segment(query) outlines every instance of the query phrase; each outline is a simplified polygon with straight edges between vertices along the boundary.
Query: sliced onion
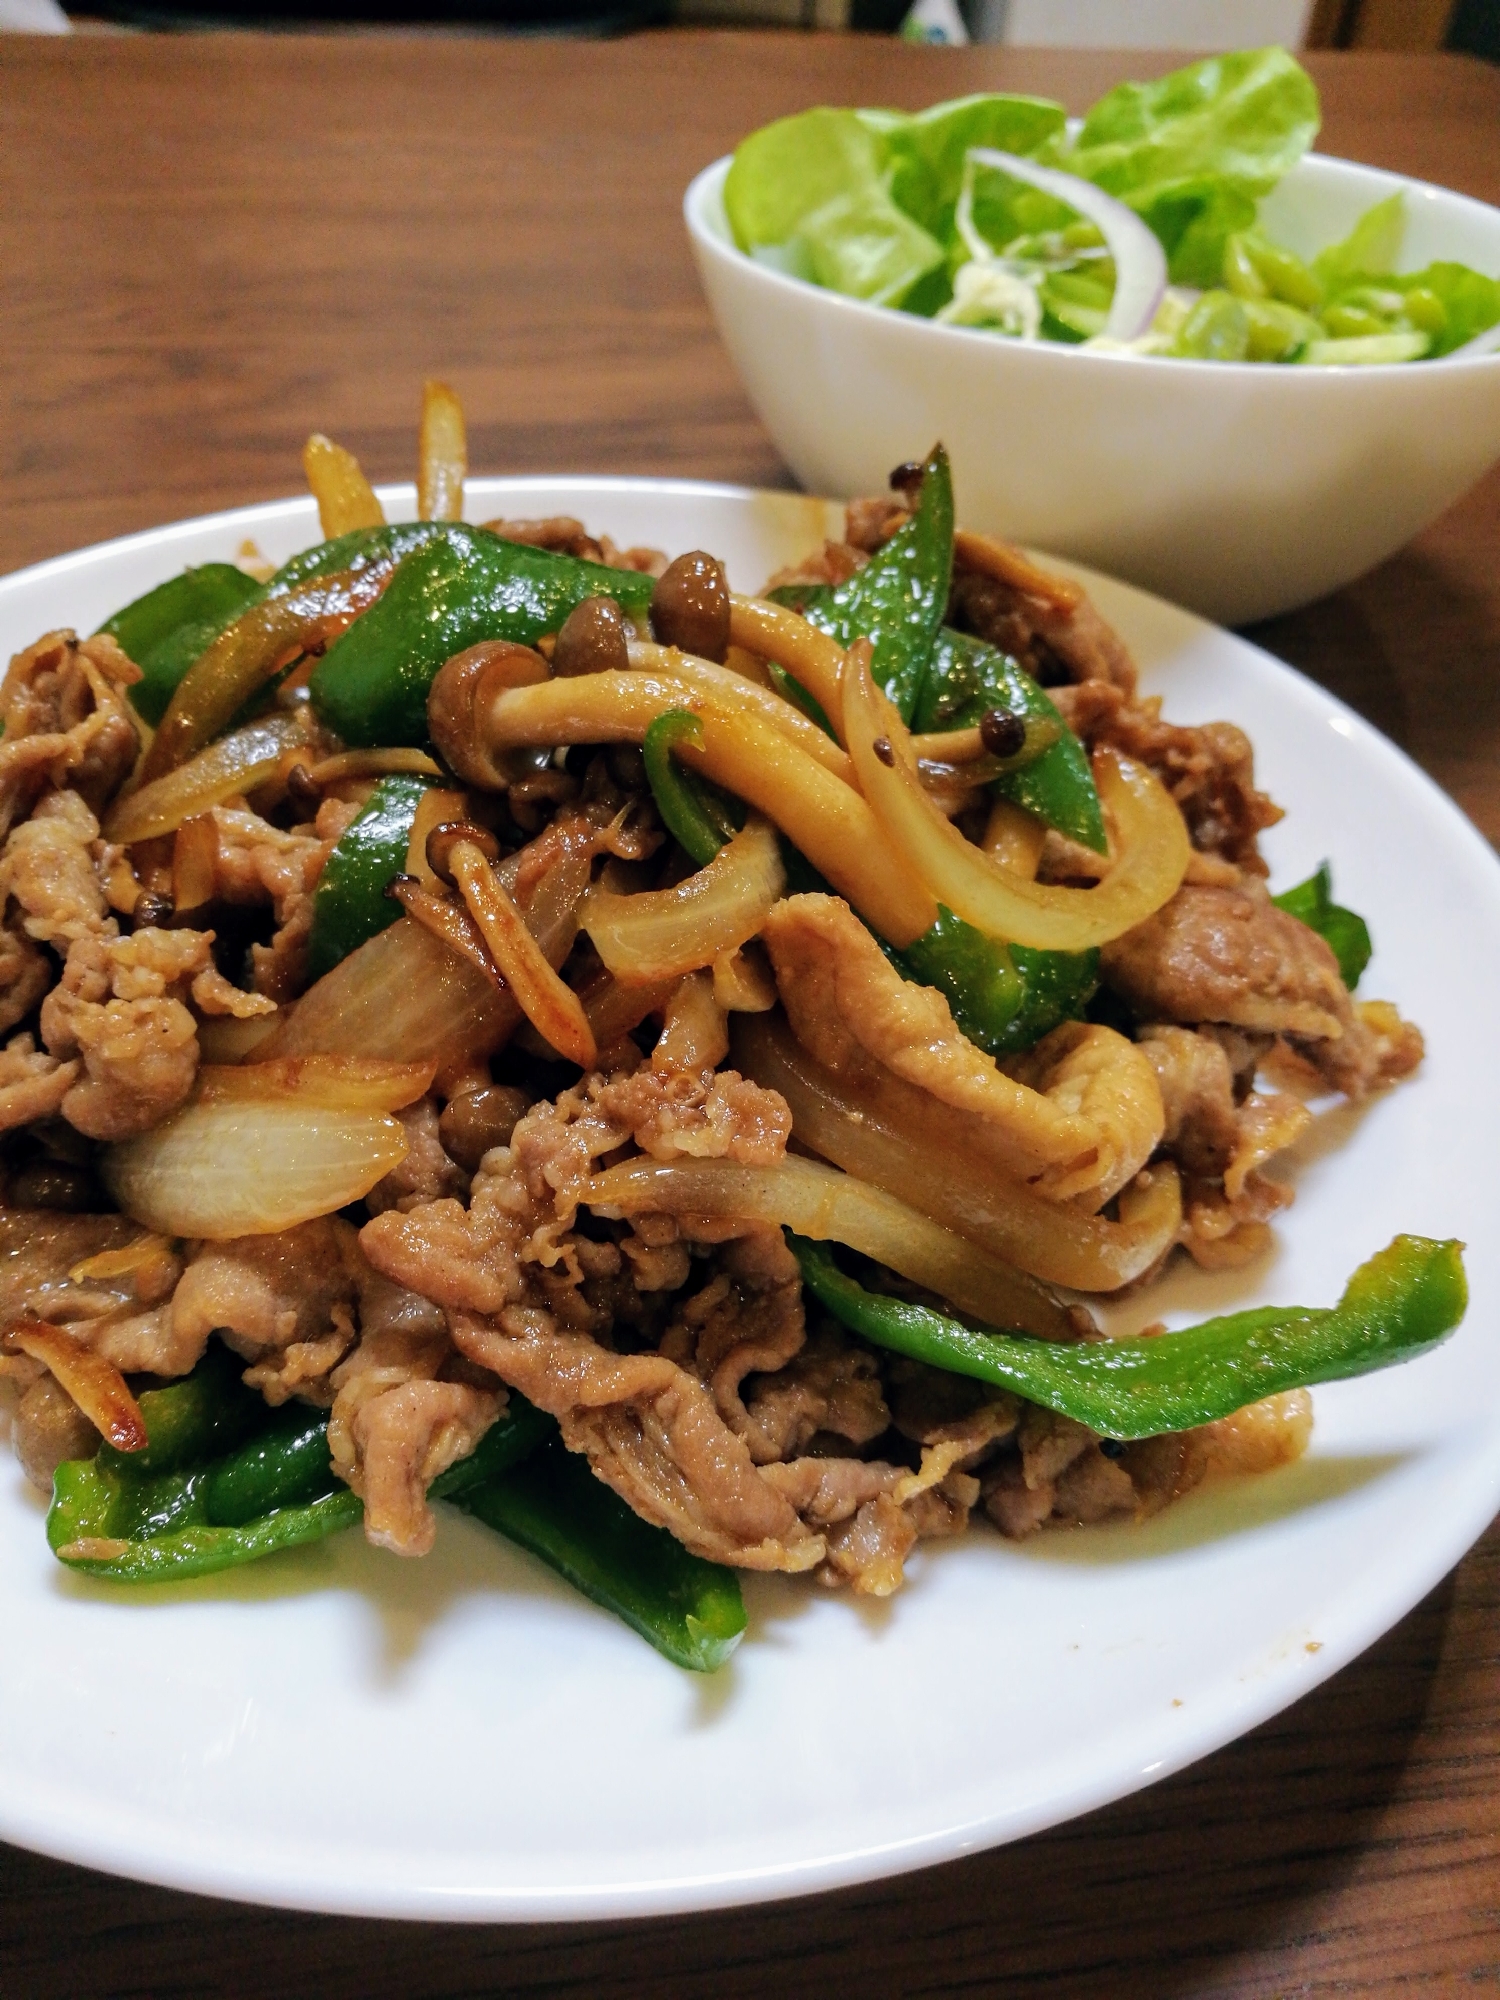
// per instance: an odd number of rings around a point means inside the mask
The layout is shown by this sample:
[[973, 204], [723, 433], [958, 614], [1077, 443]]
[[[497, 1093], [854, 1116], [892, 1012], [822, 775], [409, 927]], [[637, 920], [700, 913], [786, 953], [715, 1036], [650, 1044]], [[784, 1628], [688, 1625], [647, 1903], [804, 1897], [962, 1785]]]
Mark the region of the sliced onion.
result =
[[1114, 1222], [1038, 1196], [985, 1153], [974, 1121], [892, 1074], [852, 1080], [834, 1077], [802, 1048], [781, 1016], [737, 1019], [733, 1025], [733, 1061], [746, 1076], [783, 1096], [791, 1111], [797, 1140], [850, 1173], [899, 1197], [1000, 1258], [1043, 1281], [1089, 1292], [1112, 1292], [1148, 1272], [1174, 1242], [1182, 1214], [1179, 1178], [1171, 1166], [1153, 1166], [1148, 1187], [1130, 1189], [1120, 1197], [1121, 1221]]
[[463, 511], [464, 482], [467, 466], [465, 419], [457, 394], [446, 384], [430, 378], [424, 384], [420, 431], [417, 509], [419, 520], [461, 520]]
[[308, 485], [318, 505], [322, 538], [332, 540], [356, 530], [384, 525], [385, 513], [354, 455], [321, 433], [312, 433], [304, 446], [303, 463]]
[[684, 708], [698, 714], [704, 730], [702, 748], [683, 743], [682, 761], [722, 784], [765, 814], [888, 942], [899, 947], [910, 943], [937, 921], [937, 902], [878, 823], [863, 797], [748, 705], [692, 688], [675, 676], [628, 670], [557, 679], [500, 693], [476, 721], [486, 751], [577, 743], [642, 742], [648, 725], [667, 709]]
[[417, 1101], [432, 1084], [436, 1061], [403, 1062], [353, 1056], [313, 1055], [268, 1060], [225, 1067], [203, 1066], [198, 1073], [197, 1096], [200, 1102], [296, 1101], [337, 1109], [391, 1112]]
[[259, 693], [283, 661], [318, 638], [325, 642], [377, 599], [394, 573], [395, 559], [389, 557], [357, 571], [340, 573], [312, 580], [298, 590], [254, 604], [212, 642], [179, 683], [140, 767], [142, 783], [156, 782], [212, 742], [252, 697]]
[[989, 1324], [1024, 1331], [1056, 1342], [1076, 1339], [1076, 1329], [1065, 1308], [1032, 1279], [880, 1189], [816, 1161], [789, 1156], [775, 1166], [746, 1166], [727, 1160], [677, 1160], [661, 1162], [641, 1156], [594, 1175], [581, 1199], [589, 1206], [623, 1213], [657, 1211], [677, 1216], [743, 1220], [790, 1227], [806, 1237], [838, 1241], [874, 1259]]
[[211, 1017], [200, 1022], [198, 1033], [201, 1058], [204, 1063], [219, 1066], [239, 1063], [276, 1033], [281, 1023], [281, 1013], [274, 1012], [242, 1018], [227, 1016]]
[[[345, 958], [301, 997], [278, 1032], [262, 1049], [266, 1058], [318, 1054], [371, 1056], [400, 1062], [437, 1059], [440, 1074], [487, 1057], [512, 1033], [522, 1017], [513, 994], [497, 990], [493, 979], [410, 919], [403, 917]], [[589, 880], [589, 859], [566, 854], [541, 876], [526, 907], [526, 920], [551, 964], [561, 965], [577, 934], [577, 908]]]
[[664, 1011], [678, 983], [674, 978], [648, 985], [625, 984], [602, 972], [580, 995], [598, 1049], [604, 1052], [651, 1015]]
[[1083, 178], [1006, 152], [988, 148], [969, 148], [965, 158], [973, 164], [993, 168], [1055, 197], [1095, 224], [1103, 235], [1115, 263], [1116, 277], [1113, 299], [1103, 332], [1106, 338], [1127, 341], [1140, 337], [1150, 326], [1166, 289], [1168, 273], [1164, 248], [1150, 227], [1127, 205]]
[[175, 770], [119, 800], [103, 827], [107, 840], [126, 844], [172, 832], [186, 819], [206, 812], [211, 808], [276, 776], [283, 754], [309, 744], [315, 727], [301, 711], [266, 717], [226, 736]]
[[119, 1369], [72, 1338], [68, 1333], [44, 1320], [25, 1320], [8, 1329], [0, 1345], [15, 1349], [42, 1363], [89, 1421], [118, 1449], [127, 1453], [144, 1449], [149, 1440], [142, 1414]]
[[1094, 772], [1102, 802], [1118, 833], [1117, 857], [1096, 888], [1080, 889], [1038, 883], [1007, 872], [948, 822], [922, 788], [909, 736], [894, 707], [873, 685], [868, 641], [851, 647], [844, 676], [844, 717], [848, 743], [863, 792], [891, 843], [907, 856], [933, 896], [963, 919], [992, 936], [1033, 948], [1076, 952], [1105, 943], [1137, 925], [1167, 902], [1181, 883], [1192, 853], [1186, 827], [1172, 798], [1150, 771], [1106, 748], [1095, 753]]
[[191, 1103], [145, 1134], [106, 1149], [100, 1168], [104, 1183], [122, 1210], [146, 1226], [171, 1235], [216, 1239], [275, 1232], [333, 1212], [362, 1197], [406, 1156], [408, 1141], [400, 1122], [387, 1114], [271, 1097], [217, 1098]]
[[261, 1050], [268, 1058], [319, 1053], [368, 1055], [388, 1059], [446, 1057], [461, 1050], [478, 1057], [499, 1046], [519, 1019], [519, 1009], [485, 975], [409, 918], [402, 918], [359, 947], [310, 988], [287, 1014], [289, 1018]]
[[711, 965], [721, 954], [732, 952], [757, 934], [768, 911], [784, 891], [785, 877], [775, 833], [766, 820], [754, 816], [711, 862], [672, 888], [623, 896], [596, 885], [584, 899], [580, 920], [608, 969], [622, 982], [651, 983]]

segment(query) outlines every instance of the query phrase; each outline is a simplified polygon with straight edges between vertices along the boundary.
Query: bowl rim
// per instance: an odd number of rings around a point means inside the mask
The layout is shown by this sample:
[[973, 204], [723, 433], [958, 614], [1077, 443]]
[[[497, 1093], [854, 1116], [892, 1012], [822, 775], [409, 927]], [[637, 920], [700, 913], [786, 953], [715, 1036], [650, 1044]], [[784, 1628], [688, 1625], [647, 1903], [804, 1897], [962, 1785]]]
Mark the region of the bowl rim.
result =
[[[796, 295], [815, 294], [831, 311], [881, 315], [921, 330], [923, 335], [1026, 360], [1020, 365], [1055, 366], [1065, 356], [1070, 367], [1082, 360], [1097, 366], [1138, 368], [1143, 364], [1166, 364], [1183, 377], [1295, 381], [1310, 384], [1368, 381], [1385, 386], [1396, 380], [1427, 380], [1432, 365], [1462, 375], [1500, 368], [1500, 348], [1483, 354], [1442, 356], [1424, 368], [1413, 362], [1326, 365], [1315, 368], [1277, 367], [1259, 362], [1212, 361], [1190, 357], [1136, 354], [1086, 349], [1061, 342], [1006, 340], [985, 329], [951, 325], [846, 295], [755, 261], [729, 234], [710, 225], [705, 209], [716, 200], [722, 214], [722, 189], [734, 156], [725, 153], [699, 171], [685, 189], [682, 202], [683, 221], [696, 248], [750, 271], [772, 288], [788, 289]], [[1314, 150], [1303, 157], [1278, 186], [1310, 167], [1364, 176], [1390, 190], [1408, 190], [1479, 211], [1500, 231], [1500, 208], [1442, 185]]]

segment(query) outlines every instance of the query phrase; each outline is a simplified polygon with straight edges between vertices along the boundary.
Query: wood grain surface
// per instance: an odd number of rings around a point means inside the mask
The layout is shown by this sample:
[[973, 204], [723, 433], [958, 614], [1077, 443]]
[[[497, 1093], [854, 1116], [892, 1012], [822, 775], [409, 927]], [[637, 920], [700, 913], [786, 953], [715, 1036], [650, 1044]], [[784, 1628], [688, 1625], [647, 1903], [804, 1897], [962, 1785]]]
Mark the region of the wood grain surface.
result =
[[[300, 441], [316, 426], [352, 445], [375, 478], [409, 476], [420, 378], [442, 372], [465, 399], [475, 471], [623, 471], [787, 483], [787, 475], [743, 398], [698, 294], [677, 211], [686, 179], [757, 123], [815, 101], [918, 104], [984, 87], [1038, 89], [1080, 109], [1118, 76], [1168, 67], [1174, 58], [1070, 52], [908, 49], [874, 39], [671, 34], [602, 45], [447, 38], [0, 37], [0, 328], [5, 413], [0, 438], [0, 570], [171, 518], [297, 490]], [[868, 1889], [720, 1916], [596, 1927], [426, 1928], [285, 1915], [190, 1899], [0, 1848], [0, 1996], [68, 1996], [548, 1994], [612, 2000], [754, 1995], [1411, 1996], [1500, 1987], [1500, 1534], [1493, 1529], [1447, 1582], [1366, 1656], [1271, 1724], [1181, 1776], [1048, 1836]], [[1252, 635], [1332, 688], [1405, 746], [1495, 840], [1500, 830], [1500, 478], [1494, 474], [1413, 546], [1350, 589]], [[1325, 148], [1500, 200], [1500, 73], [1455, 57], [1324, 56], [1310, 60], [1325, 98]]]

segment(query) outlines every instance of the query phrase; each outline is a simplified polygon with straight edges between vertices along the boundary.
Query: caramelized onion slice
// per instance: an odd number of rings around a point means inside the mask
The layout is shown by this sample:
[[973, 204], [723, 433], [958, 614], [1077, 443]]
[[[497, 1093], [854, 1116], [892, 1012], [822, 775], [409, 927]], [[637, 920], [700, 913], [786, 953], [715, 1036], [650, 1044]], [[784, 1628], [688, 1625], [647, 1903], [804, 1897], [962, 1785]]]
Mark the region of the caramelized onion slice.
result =
[[668, 709], [681, 708], [697, 714], [703, 727], [703, 747], [683, 743], [677, 753], [684, 763], [719, 782], [770, 818], [828, 881], [892, 945], [907, 946], [937, 921], [937, 902], [883, 830], [863, 798], [809, 754], [782, 729], [768, 724], [751, 704], [696, 689], [671, 674], [629, 670], [558, 679], [501, 693], [475, 720], [487, 751], [565, 744], [643, 741], [648, 725]]
[[100, 1166], [105, 1185], [123, 1211], [148, 1227], [170, 1235], [216, 1239], [275, 1232], [335, 1211], [362, 1197], [406, 1156], [408, 1142], [400, 1122], [383, 1112], [310, 1102], [302, 1098], [213, 1096], [190, 1104], [147, 1133], [106, 1149]]
[[394, 572], [395, 559], [385, 559], [361, 570], [314, 579], [298, 590], [254, 604], [213, 641], [178, 684], [139, 770], [143, 784], [160, 779], [210, 743], [298, 649], [342, 631], [353, 618], [377, 599]]
[[711, 965], [721, 954], [732, 952], [757, 934], [769, 909], [784, 891], [785, 877], [775, 833], [765, 820], [754, 816], [711, 862], [672, 888], [623, 896], [596, 885], [584, 899], [580, 920], [608, 969], [622, 982], [651, 983]]
[[384, 525], [384, 511], [353, 453], [316, 431], [308, 437], [302, 457], [307, 482], [318, 506], [323, 539], [332, 540], [356, 530]]
[[650, 1210], [685, 1217], [729, 1218], [786, 1226], [813, 1239], [838, 1241], [878, 1261], [992, 1326], [1011, 1328], [1060, 1342], [1078, 1337], [1070, 1313], [1037, 1282], [884, 1191], [819, 1162], [791, 1156], [770, 1167], [747, 1166], [726, 1160], [680, 1160], [661, 1162], [642, 1157], [607, 1169], [592, 1178], [582, 1198], [589, 1206], [628, 1213]]
[[464, 481], [467, 468], [466, 433], [462, 407], [456, 393], [444, 382], [429, 378], [424, 384], [419, 443], [417, 511], [419, 520], [461, 520], [463, 510]]
[[226, 736], [172, 772], [119, 799], [105, 824], [104, 835], [109, 841], [126, 844], [172, 832], [186, 820], [275, 777], [283, 754], [306, 746], [316, 733], [311, 718], [299, 711], [268, 716]]
[[834, 1077], [802, 1048], [781, 1015], [735, 1019], [732, 1060], [744, 1074], [787, 1100], [798, 1141], [854, 1175], [897, 1196], [1002, 1259], [1044, 1281], [1088, 1292], [1112, 1292], [1147, 1273], [1173, 1244], [1182, 1220], [1180, 1185], [1175, 1167], [1159, 1163], [1119, 1197], [1120, 1221], [1112, 1221], [1039, 1196], [968, 1142], [963, 1117], [893, 1074], [856, 1082]]
[[204, 1066], [198, 1073], [197, 1100], [204, 1103], [300, 1102], [350, 1110], [392, 1112], [414, 1102], [431, 1087], [436, 1066], [434, 1059], [411, 1063], [345, 1055], [308, 1055], [221, 1067]]
[[1082, 889], [1038, 883], [1006, 871], [948, 822], [922, 789], [909, 734], [893, 706], [873, 684], [868, 641], [851, 646], [843, 682], [846, 737], [862, 790], [887, 837], [906, 855], [933, 896], [963, 919], [992, 936], [1033, 948], [1077, 952], [1108, 942], [1146, 919], [1169, 900], [1181, 883], [1192, 853], [1186, 827], [1173, 800], [1150, 771], [1106, 748], [1095, 753], [1093, 774], [1116, 837], [1115, 859], [1097, 887]]
[[118, 1368], [73, 1340], [67, 1332], [43, 1320], [26, 1320], [9, 1329], [0, 1341], [0, 1347], [24, 1353], [43, 1364], [80, 1410], [111, 1444], [125, 1453], [145, 1449], [148, 1439], [142, 1413]]
[[[514, 994], [497, 989], [493, 977], [406, 916], [352, 952], [304, 994], [262, 1052], [266, 1058], [318, 1054], [369, 1056], [398, 1061], [438, 1060], [439, 1077], [487, 1057], [502, 1045], [523, 1018]], [[525, 908], [526, 920], [550, 965], [561, 965], [577, 934], [577, 909], [589, 880], [590, 864], [584, 856], [568, 854], [556, 861], [535, 884]]]

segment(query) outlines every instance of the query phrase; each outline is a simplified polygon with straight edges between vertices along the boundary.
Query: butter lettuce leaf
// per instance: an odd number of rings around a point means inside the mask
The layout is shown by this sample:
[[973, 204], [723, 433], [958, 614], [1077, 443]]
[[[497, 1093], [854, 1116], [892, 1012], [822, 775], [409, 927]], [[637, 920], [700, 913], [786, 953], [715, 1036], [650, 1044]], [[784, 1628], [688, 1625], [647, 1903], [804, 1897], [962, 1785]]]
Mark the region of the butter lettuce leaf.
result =
[[1382, 277], [1392, 272], [1402, 247], [1406, 224], [1404, 192], [1400, 190], [1365, 211], [1346, 238], [1319, 251], [1312, 263], [1313, 271], [1331, 297], [1363, 278]]
[[892, 199], [945, 246], [954, 236], [953, 218], [963, 180], [966, 152], [973, 147], [991, 148], [1032, 157], [1066, 130], [1064, 107], [1050, 100], [1010, 94], [982, 94], [945, 102], [913, 115], [877, 110], [858, 114], [881, 143], [883, 162]]
[[821, 107], [774, 123], [754, 133], [738, 147], [724, 189], [725, 212], [738, 245], [761, 260], [845, 294], [880, 304], [898, 304], [922, 277], [945, 263], [943, 247], [892, 199], [884, 177], [883, 143], [857, 112]]
[[1253, 222], [1256, 202], [1301, 160], [1319, 130], [1320, 110], [1316, 89], [1307, 73], [1285, 49], [1274, 47], [1208, 58], [1151, 83], [1122, 84], [1094, 105], [1075, 138], [1053, 146], [1052, 162], [1097, 184], [1135, 208], [1163, 241], [1175, 282], [1208, 285], [1219, 282], [1225, 237]]

